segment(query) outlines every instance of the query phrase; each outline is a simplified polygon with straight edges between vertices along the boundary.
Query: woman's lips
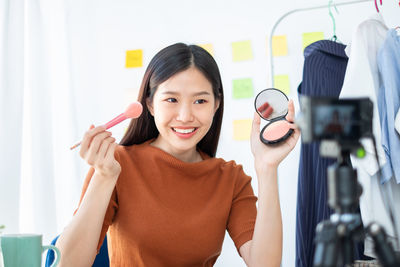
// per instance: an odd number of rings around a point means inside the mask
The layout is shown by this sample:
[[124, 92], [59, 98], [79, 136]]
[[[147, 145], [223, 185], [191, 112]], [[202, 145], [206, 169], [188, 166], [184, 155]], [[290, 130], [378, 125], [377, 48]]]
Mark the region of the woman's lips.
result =
[[193, 136], [196, 132], [198, 128], [194, 127], [186, 127], [184, 128], [172, 127], [173, 132], [179, 137], [184, 138], [189, 138]]

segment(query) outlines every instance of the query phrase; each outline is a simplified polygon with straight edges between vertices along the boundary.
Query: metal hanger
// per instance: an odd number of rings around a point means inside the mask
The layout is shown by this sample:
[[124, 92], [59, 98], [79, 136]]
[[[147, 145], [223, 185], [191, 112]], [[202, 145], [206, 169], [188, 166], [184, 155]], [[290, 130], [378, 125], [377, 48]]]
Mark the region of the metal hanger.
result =
[[333, 25], [333, 35], [331, 39], [331, 40], [337, 42], [335, 41], [339, 41], [336, 34], [336, 22], [331, 9], [332, 5], [332, 3], [335, 9], [337, 14], [339, 14], [339, 13], [336, 6], [333, 2], [334, 2], [333, 0], [329, 0], [328, 8], [329, 10], [329, 16], [331, 17]]
[[[375, 4], [375, 7], [378, 13], [379, 13], [379, 8], [378, 7], [377, 0], [374, 0]], [[380, 5], [382, 5], [382, 0], [380, 0]], [[399, 2], [399, 4], [400, 4], [400, 3]]]
[[[274, 24], [269, 34], [269, 47], [270, 55], [272, 55], [272, 47], [273, 37], [275, 34], [275, 32], [279, 25], [288, 17], [293, 14], [304, 12], [307, 12], [311, 10], [320, 10], [318, 9], [326, 10], [329, 6], [326, 4], [322, 5], [320, 5], [304, 7], [300, 8], [293, 9], [287, 12], [278, 18]], [[275, 74], [274, 59], [277, 57], [270, 56], [270, 83], [271, 87], [273, 87]], [[349, 1], [336, 3], [335, 6], [341, 6], [354, 5], [362, 3], [370, 2], [372, 0], [351, 0]]]

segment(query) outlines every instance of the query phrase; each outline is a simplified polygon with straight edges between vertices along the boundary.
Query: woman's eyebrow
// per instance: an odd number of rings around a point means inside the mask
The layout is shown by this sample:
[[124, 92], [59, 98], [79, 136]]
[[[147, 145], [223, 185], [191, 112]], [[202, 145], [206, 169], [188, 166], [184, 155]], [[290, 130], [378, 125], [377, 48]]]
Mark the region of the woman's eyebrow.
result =
[[193, 96], [208, 95], [209, 95], [211, 94], [207, 91], [202, 91], [200, 92], [194, 93]]
[[[165, 91], [161, 93], [164, 95], [180, 95], [180, 93], [175, 91]], [[191, 95], [193, 96], [207, 95], [211, 95], [210, 94], [208, 91], [199, 91], [201, 92], [197, 92], [193, 94]]]
[[166, 91], [162, 92], [162, 94], [167, 95], [179, 95], [179, 93], [178, 92], [170, 91]]

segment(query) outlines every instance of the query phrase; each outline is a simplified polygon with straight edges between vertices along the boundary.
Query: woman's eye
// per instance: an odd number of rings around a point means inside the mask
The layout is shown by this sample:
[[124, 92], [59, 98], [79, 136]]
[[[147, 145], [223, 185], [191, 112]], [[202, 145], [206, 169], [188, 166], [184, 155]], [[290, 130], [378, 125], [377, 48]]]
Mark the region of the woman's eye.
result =
[[207, 102], [207, 101], [203, 99], [198, 99], [200, 100], [196, 100], [195, 103], [196, 104], [202, 104]]
[[170, 98], [166, 99], [167, 102], [174, 103], [178, 101], [174, 98]]

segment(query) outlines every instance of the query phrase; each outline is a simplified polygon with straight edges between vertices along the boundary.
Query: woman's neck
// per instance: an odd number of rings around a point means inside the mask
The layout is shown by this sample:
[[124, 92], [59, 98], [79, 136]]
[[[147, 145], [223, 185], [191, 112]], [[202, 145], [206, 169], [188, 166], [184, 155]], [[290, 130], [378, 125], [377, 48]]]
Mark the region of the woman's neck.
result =
[[161, 143], [159, 138], [157, 138], [152, 142], [149, 144], [160, 149], [170, 154], [176, 158], [184, 162], [199, 162], [203, 160], [200, 153], [197, 150], [195, 146], [193, 149], [182, 151], [172, 148], [171, 147], [166, 145], [162, 142]]

